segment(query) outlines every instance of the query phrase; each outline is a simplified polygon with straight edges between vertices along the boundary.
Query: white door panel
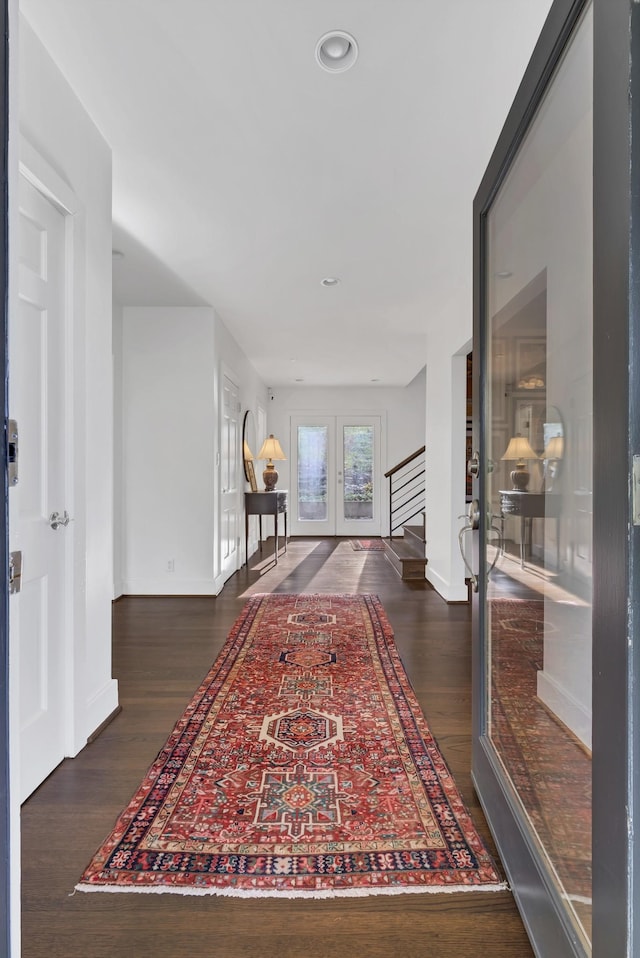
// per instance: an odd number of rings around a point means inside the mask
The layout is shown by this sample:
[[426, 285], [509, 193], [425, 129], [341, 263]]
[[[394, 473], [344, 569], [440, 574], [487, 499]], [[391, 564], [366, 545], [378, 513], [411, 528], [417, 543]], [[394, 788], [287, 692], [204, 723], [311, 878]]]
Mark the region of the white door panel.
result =
[[66, 451], [64, 386], [66, 345], [65, 327], [65, 215], [21, 175], [20, 184], [18, 311], [10, 322], [10, 407], [19, 429], [19, 482], [10, 493], [10, 549], [23, 551], [22, 591], [11, 598], [11, 648], [18, 661], [20, 742], [21, 799], [25, 799], [63, 759], [65, 742], [64, 709], [65, 697], [64, 652], [66, 617], [68, 529], [61, 527], [54, 531], [48, 521], [53, 511], [64, 513], [66, 506]]

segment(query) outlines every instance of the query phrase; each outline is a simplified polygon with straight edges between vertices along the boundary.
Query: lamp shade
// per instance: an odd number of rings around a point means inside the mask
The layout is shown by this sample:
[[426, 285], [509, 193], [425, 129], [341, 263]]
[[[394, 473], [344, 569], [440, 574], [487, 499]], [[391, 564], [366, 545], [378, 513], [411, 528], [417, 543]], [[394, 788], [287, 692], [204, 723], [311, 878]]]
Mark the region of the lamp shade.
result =
[[504, 454], [502, 455], [501, 460], [516, 460], [521, 461], [531, 459], [538, 459], [538, 455], [534, 451], [526, 438], [520, 435], [516, 435], [510, 439], [508, 446]]
[[549, 459], [558, 460], [563, 459], [564, 449], [564, 440], [563, 436], [554, 436], [549, 439], [541, 458], [549, 460]]
[[286, 457], [283, 452], [279, 442], [272, 433], [268, 437], [263, 443], [257, 456], [258, 460], [278, 460], [285, 461]]
[[243, 444], [243, 455], [244, 461], [250, 461], [254, 459], [254, 457], [246, 440], [245, 440]]

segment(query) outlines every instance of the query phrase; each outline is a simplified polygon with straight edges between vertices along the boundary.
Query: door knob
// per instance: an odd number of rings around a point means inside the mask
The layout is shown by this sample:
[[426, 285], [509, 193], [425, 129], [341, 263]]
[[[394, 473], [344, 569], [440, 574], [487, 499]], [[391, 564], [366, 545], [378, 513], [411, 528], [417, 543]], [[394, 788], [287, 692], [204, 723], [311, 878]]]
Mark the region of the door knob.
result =
[[[458, 542], [460, 551], [464, 565], [469, 575], [473, 591], [478, 592], [478, 580], [467, 560], [463, 542], [464, 537], [467, 532], [471, 532], [477, 530], [479, 526], [480, 511], [478, 499], [474, 499], [469, 505], [468, 514], [459, 516], [458, 519], [465, 519], [464, 525], [460, 528], [458, 536]], [[471, 472], [470, 465], [472, 464], [470, 459], [468, 467], [469, 472]]]
[[[466, 533], [475, 531], [479, 528], [480, 522], [480, 510], [479, 501], [475, 499], [470, 503], [467, 516], [458, 516], [466, 520], [464, 525], [460, 528], [458, 536], [459, 547], [465, 568], [468, 571], [473, 591], [478, 592], [479, 586], [478, 577], [473, 571], [467, 559], [464, 548], [463, 540]], [[495, 566], [502, 549], [502, 537], [500, 529], [491, 522], [491, 518], [489, 515], [489, 531], [495, 533], [498, 538], [498, 542], [493, 560], [487, 571], [487, 580]]]
[[55, 531], [61, 527], [65, 527], [70, 523], [71, 519], [66, 509], [62, 515], [58, 512], [53, 512], [50, 516], [48, 521], [51, 528]]

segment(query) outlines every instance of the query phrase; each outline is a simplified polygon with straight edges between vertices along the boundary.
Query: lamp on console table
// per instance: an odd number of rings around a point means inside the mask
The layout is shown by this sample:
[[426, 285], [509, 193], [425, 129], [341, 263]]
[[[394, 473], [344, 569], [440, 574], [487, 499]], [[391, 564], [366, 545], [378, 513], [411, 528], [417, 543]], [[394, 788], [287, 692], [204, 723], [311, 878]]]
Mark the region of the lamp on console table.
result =
[[271, 491], [275, 489], [278, 478], [278, 473], [274, 467], [273, 460], [280, 461], [287, 461], [279, 442], [271, 433], [268, 438], [264, 441], [258, 454], [257, 458], [261, 460], [268, 460], [263, 475], [263, 479], [265, 487], [265, 491]]
[[513, 487], [513, 491], [527, 491], [530, 475], [526, 467], [526, 460], [537, 459], [539, 458], [532, 448], [528, 440], [520, 434], [515, 435], [517, 436], [511, 438], [504, 454], [502, 455], [501, 460], [516, 461], [516, 467], [510, 474]]

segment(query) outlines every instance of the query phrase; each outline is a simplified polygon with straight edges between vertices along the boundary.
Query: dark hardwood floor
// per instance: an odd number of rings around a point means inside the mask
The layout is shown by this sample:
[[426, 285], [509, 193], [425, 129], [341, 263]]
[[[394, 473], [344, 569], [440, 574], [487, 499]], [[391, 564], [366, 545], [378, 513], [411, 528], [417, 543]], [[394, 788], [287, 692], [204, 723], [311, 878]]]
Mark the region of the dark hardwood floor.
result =
[[424, 712], [472, 816], [494, 855], [495, 850], [470, 781], [470, 611], [465, 605], [448, 606], [425, 582], [402, 582], [381, 553], [355, 552], [347, 539], [293, 539], [275, 566], [270, 542], [246, 569], [235, 574], [218, 597], [125, 597], [114, 604], [114, 675], [119, 679], [122, 712], [75, 760], [66, 760], [23, 806], [23, 958], [103, 958], [126, 955], [141, 958], [189, 958], [214, 955], [220, 958], [328, 958], [337, 954], [357, 958], [449, 958], [531, 958], [533, 954], [510, 892], [448, 894], [412, 894], [312, 901], [136, 894], [72, 893], [81, 872], [125, 805], [216, 656], [247, 595], [259, 592], [371, 592], [379, 595], [395, 632], [397, 645]]

